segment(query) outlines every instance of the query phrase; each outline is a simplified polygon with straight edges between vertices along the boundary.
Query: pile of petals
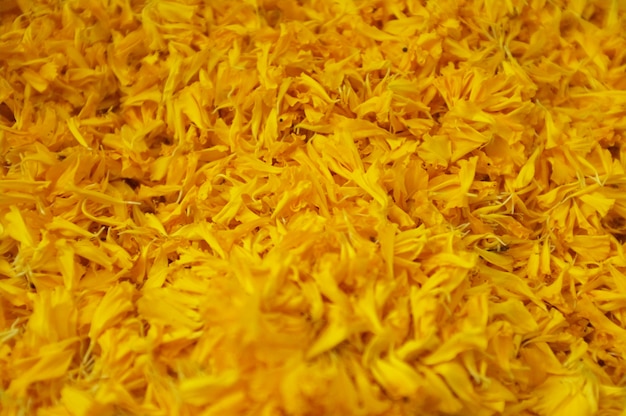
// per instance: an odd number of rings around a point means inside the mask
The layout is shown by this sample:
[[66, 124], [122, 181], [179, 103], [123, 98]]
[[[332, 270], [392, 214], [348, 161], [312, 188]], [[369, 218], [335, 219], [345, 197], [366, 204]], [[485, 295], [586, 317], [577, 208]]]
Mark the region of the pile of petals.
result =
[[626, 2], [615, 0], [4, 0], [0, 2], [0, 413], [8, 415], [228, 415], [297, 416], [318, 415], [512, 415], [569, 416], [626, 415]]

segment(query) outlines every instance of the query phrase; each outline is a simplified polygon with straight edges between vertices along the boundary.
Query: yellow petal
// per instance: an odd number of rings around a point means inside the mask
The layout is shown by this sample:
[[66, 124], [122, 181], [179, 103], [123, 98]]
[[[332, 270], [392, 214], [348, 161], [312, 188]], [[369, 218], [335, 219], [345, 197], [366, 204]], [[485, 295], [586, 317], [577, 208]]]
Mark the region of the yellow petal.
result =
[[134, 307], [132, 301], [133, 289], [129, 282], [123, 282], [108, 290], [96, 308], [93, 317], [89, 331], [89, 337], [95, 341], [103, 331], [114, 326], [121, 321], [128, 312], [132, 311]]

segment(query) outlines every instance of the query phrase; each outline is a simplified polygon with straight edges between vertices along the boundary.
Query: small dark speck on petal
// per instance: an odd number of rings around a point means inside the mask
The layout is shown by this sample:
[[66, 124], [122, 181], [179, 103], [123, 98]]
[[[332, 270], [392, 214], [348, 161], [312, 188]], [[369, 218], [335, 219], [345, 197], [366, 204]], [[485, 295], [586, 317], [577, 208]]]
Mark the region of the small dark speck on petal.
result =
[[139, 187], [140, 183], [136, 179], [130, 178], [123, 178], [124, 182], [130, 187], [133, 189], [135, 189]]

